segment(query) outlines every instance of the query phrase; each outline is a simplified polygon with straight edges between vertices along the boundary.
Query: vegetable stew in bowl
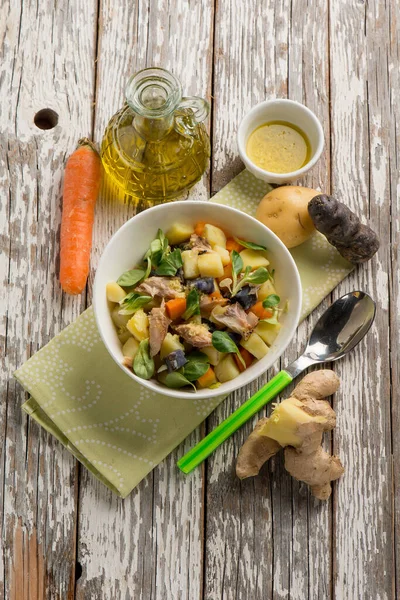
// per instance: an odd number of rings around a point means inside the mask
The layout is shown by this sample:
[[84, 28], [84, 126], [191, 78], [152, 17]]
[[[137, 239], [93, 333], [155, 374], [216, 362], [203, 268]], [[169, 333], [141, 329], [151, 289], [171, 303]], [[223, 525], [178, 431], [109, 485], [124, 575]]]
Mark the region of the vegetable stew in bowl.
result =
[[123, 364], [138, 377], [145, 380], [154, 379], [169, 388], [193, 390], [215, 388], [233, 379], [267, 354], [280, 330], [280, 316], [287, 306], [277, 294], [274, 283], [274, 273], [267, 257], [267, 248], [248, 240], [238, 239], [222, 228], [211, 223], [199, 222], [191, 226], [186, 223], [175, 223], [164, 233], [160, 228], [140, 264], [121, 274], [117, 280], [107, 284], [106, 292], [111, 310], [111, 317], [122, 346]]

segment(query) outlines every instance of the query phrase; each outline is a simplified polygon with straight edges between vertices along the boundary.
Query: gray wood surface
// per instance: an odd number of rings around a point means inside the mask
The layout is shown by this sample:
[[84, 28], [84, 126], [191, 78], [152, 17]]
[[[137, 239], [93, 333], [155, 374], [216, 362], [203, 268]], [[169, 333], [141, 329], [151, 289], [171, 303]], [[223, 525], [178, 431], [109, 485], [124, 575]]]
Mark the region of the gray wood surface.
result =
[[[398, 347], [400, 343], [399, 248], [399, 173], [400, 7], [396, 0], [362, 2], [317, 0], [203, 0], [136, 0], [58, 0], [0, 0], [0, 343], [2, 383], [0, 387], [0, 598], [18, 600], [66, 599], [223, 600], [391, 600], [398, 597], [400, 549], [398, 530], [400, 519], [400, 432]], [[111, 234], [133, 213], [133, 208], [115, 200], [115, 189], [104, 188], [97, 207], [90, 281], [87, 294], [72, 299], [61, 294], [57, 278], [63, 164], [80, 136], [89, 135], [99, 142], [106, 123], [122, 103], [124, 82], [133, 71], [151, 65], [165, 66], [179, 76], [186, 94], [200, 94], [212, 102], [210, 125], [212, 152], [210, 170], [189, 196], [206, 200], [243, 168], [237, 154], [235, 134], [242, 115], [255, 103], [269, 97], [288, 97], [306, 103], [321, 118], [326, 136], [324, 157], [303, 183], [339, 195], [372, 222], [383, 243], [377, 257], [368, 265], [357, 269], [320, 307], [355, 287], [369, 291], [378, 302], [377, 318], [371, 333], [348, 359], [334, 366], [343, 383], [335, 398], [339, 427], [325, 443], [339, 453], [347, 469], [326, 505], [312, 499], [307, 488], [288, 477], [278, 456], [257, 478], [240, 482], [234, 475], [235, 457], [252, 424], [248, 424], [215, 453], [203, 468], [186, 478], [176, 470], [175, 460], [257, 389], [262, 380], [236, 392], [125, 500], [118, 499], [84, 469], [58, 443], [20, 412], [25, 395], [10, 373], [77, 316], [90, 301], [93, 276], [102, 251]], [[310, 315], [269, 377], [296, 356], [318, 315]], [[51, 108], [59, 114], [59, 124], [46, 132], [36, 127], [32, 118], [42, 108]]]

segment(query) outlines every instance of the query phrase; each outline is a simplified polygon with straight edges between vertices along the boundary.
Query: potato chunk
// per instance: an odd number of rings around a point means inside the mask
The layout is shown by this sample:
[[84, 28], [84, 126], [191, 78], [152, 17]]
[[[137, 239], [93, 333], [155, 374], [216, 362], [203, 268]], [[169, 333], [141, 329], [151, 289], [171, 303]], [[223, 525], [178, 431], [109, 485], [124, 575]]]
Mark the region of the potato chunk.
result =
[[130, 319], [130, 315], [121, 315], [119, 314], [119, 310], [121, 309], [120, 305], [116, 305], [113, 309], [111, 313], [111, 317], [114, 324], [117, 329], [120, 328], [125, 327]]
[[176, 245], [181, 243], [189, 239], [194, 232], [194, 228], [193, 226], [181, 223], [176, 223], [167, 231], [166, 235], [168, 242], [172, 245]]
[[132, 317], [127, 324], [127, 328], [135, 338], [139, 341], [141, 341], [149, 337], [149, 320], [147, 314], [140, 308]]
[[272, 324], [265, 322], [260, 322], [254, 330], [256, 334], [260, 336], [265, 343], [269, 346], [271, 346], [276, 338], [279, 332], [281, 327], [280, 323], [276, 324]]
[[200, 349], [200, 352], [204, 353], [208, 358], [210, 363], [212, 366], [216, 366], [220, 361], [221, 357], [221, 353], [216, 350], [217, 349], [212, 346], [208, 346]]
[[247, 340], [241, 339], [240, 345], [258, 359], [262, 358], [268, 353], [269, 349], [265, 342], [261, 338], [257, 333], [253, 332]]
[[163, 359], [167, 356], [172, 352], [176, 350], [180, 350], [184, 351], [185, 349], [182, 343], [181, 343], [177, 334], [172, 334], [168, 332], [165, 337], [162, 343], [160, 353], [160, 358]]
[[219, 228], [215, 226], [210, 224], [206, 224], [203, 233], [203, 237], [209, 242], [212, 247], [217, 246], [224, 248], [226, 248], [226, 237], [224, 232]]
[[222, 262], [223, 266], [227, 266], [231, 263], [231, 259], [229, 251], [227, 249], [217, 245], [215, 245], [213, 249], [216, 252], [220, 255]]
[[237, 377], [240, 373], [236, 363], [232, 355], [229, 354], [223, 358], [215, 368], [215, 373], [219, 381], [222, 383], [229, 381]]
[[130, 337], [125, 343], [123, 346], [122, 351], [124, 357], [128, 357], [132, 359], [136, 356], [139, 347], [139, 343], [134, 337]]
[[272, 294], [277, 294], [274, 284], [269, 280], [266, 281], [266, 282], [262, 284], [258, 291], [258, 301], [262, 301]]
[[267, 267], [269, 264], [269, 262], [265, 255], [265, 252], [260, 250], [244, 249], [246, 250], [241, 251], [240, 255], [243, 261], [243, 266], [244, 264], [243, 271], [248, 266], [255, 270], [260, 267]]
[[115, 282], [109, 282], [106, 286], [106, 295], [108, 300], [115, 303], [119, 303], [127, 294], [125, 290]]
[[198, 260], [198, 255], [196, 251], [191, 250], [187, 250], [182, 253], [183, 267], [184, 277], [187, 279], [193, 279], [199, 276], [200, 272], [199, 273]]
[[213, 252], [209, 252], [198, 256], [198, 266], [200, 273], [201, 277], [213, 277], [215, 278], [222, 277], [224, 273], [224, 268], [222, 263], [221, 256], [217, 253]]

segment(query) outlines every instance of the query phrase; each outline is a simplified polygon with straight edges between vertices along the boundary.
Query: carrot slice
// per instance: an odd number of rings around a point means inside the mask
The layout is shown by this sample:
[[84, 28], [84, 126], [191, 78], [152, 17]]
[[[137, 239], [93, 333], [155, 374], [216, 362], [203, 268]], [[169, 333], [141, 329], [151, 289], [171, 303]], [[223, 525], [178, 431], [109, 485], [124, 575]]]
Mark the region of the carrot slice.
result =
[[273, 310], [266, 308], [264, 308], [262, 303], [263, 302], [259, 301], [250, 308], [250, 311], [254, 313], [259, 319], [267, 319], [273, 316]]
[[[251, 365], [254, 359], [254, 358], [245, 348], [239, 347], [239, 351], [246, 365], [246, 369]], [[234, 355], [234, 358], [238, 367], [240, 372], [244, 372], [245, 368], [237, 355]]]
[[226, 242], [226, 249], [230, 252], [234, 250], [238, 252], [238, 253], [242, 251], [240, 250], [243, 250], [243, 246], [236, 241], [236, 240], [232, 238], [228, 238]]
[[210, 366], [207, 372], [203, 375], [197, 380], [198, 385], [202, 388], [206, 388], [209, 387], [215, 383], [217, 383], [217, 380], [214, 371], [211, 366]]
[[201, 221], [197, 223], [194, 230], [195, 234], [201, 237], [203, 235], [206, 222]]
[[186, 298], [176, 298], [168, 301], [165, 305], [166, 310], [168, 317], [172, 320], [176, 320], [182, 316], [186, 309]]
[[223, 298], [222, 294], [217, 290], [215, 290], [215, 291], [208, 295], [211, 300], [219, 300]]
[[70, 294], [80, 294], [85, 287], [89, 271], [89, 263], [92, 244], [92, 230], [94, 218], [94, 210], [100, 187], [102, 171], [101, 159], [94, 146], [87, 138], [78, 141], [78, 147], [68, 159], [65, 170], [63, 193], [63, 210], [61, 226], [60, 271], [60, 280], [63, 291]]

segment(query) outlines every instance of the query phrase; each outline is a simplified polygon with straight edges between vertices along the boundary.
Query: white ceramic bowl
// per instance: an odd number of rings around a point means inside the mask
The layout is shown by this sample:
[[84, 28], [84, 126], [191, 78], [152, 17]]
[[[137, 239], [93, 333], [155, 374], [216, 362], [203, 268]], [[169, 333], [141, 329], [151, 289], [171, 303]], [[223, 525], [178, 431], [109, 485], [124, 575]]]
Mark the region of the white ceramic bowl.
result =
[[[246, 167], [250, 171], [258, 178], [270, 183], [282, 184], [292, 182], [300, 178], [314, 166], [320, 157], [324, 146], [324, 135], [321, 123], [310, 109], [298, 102], [286, 99], [276, 99], [262, 102], [253, 107], [245, 116], [239, 126], [237, 137], [238, 147], [240, 156]], [[308, 137], [311, 147], [311, 158], [302, 168], [292, 172], [281, 174], [267, 171], [257, 166], [249, 157], [246, 152], [247, 142], [250, 135], [256, 128], [271, 121], [285, 121], [299, 127]]]
[[[110, 240], [101, 257], [95, 278], [93, 296], [93, 306], [98, 329], [106, 347], [115, 361], [128, 376], [152, 390], [169, 396], [192, 399], [194, 395], [198, 398], [206, 398], [226, 394], [237, 389], [255, 379], [268, 369], [282, 354], [294, 335], [299, 320], [302, 299], [300, 278], [293, 258], [277, 236], [257, 220], [238, 210], [211, 202], [182, 201], [162, 205], [149, 209], [132, 218], [119, 229]], [[283, 301], [289, 300], [289, 310], [281, 316], [282, 328], [268, 354], [233, 380], [225, 383], [216, 389], [206, 389], [193, 392], [172, 389], [160, 384], [154, 379], [146, 381], [139, 378], [129, 369], [122, 365], [123, 356], [121, 346], [110, 313], [110, 306], [106, 298], [106, 284], [110, 281], [115, 281], [124, 272], [132, 268], [141, 261], [151, 242], [155, 237], [159, 227], [166, 232], [173, 223], [180, 222], [194, 224], [199, 221], [204, 221], [219, 225], [239, 238], [262, 244], [268, 248], [271, 267], [275, 269], [275, 278], [277, 291]]]

